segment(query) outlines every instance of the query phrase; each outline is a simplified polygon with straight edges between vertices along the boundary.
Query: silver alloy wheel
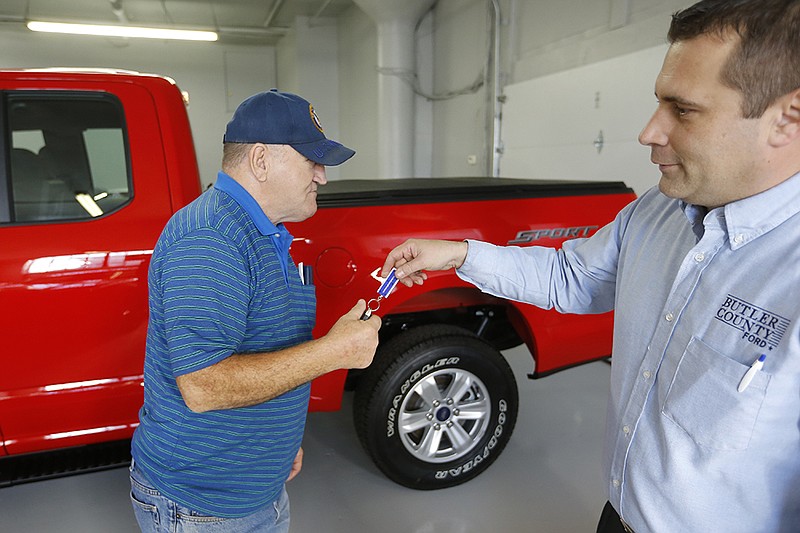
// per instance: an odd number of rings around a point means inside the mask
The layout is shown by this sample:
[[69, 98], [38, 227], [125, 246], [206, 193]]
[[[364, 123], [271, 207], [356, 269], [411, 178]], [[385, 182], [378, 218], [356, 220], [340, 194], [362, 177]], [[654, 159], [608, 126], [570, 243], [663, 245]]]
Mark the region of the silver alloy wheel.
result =
[[401, 443], [415, 458], [428, 463], [442, 463], [456, 460], [468, 453], [479, 442], [486, 432], [491, 411], [491, 399], [487, 388], [477, 376], [468, 371], [458, 368], [449, 368], [434, 372], [420, 379], [407, 393], [400, 407], [398, 425]]

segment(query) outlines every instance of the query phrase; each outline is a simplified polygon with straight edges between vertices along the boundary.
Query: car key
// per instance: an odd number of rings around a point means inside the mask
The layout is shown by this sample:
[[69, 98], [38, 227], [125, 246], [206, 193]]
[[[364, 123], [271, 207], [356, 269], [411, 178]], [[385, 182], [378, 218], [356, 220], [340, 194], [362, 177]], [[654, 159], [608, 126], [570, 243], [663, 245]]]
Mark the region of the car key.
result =
[[367, 304], [367, 308], [360, 318], [360, 320], [366, 320], [370, 318], [374, 312], [375, 312], [380, 308], [380, 304], [383, 299], [388, 297], [396, 286], [398, 282], [394, 268], [385, 279], [378, 276], [379, 269], [377, 269], [372, 273], [372, 277], [381, 282], [381, 284], [377, 291], [378, 295], [377, 298], [370, 299]]

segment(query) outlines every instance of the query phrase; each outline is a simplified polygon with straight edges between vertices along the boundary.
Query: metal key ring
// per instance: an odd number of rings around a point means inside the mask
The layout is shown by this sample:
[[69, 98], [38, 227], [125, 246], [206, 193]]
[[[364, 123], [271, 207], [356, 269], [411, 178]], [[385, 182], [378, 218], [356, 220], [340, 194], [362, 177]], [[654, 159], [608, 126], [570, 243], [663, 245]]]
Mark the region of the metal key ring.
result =
[[[367, 304], [367, 309], [368, 309], [370, 313], [376, 312], [380, 307], [381, 297], [380, 297], [376, 299], [371, 299]], [[376, 304], [374, 308], [373, 309], [372, 304], [374, 303]]]

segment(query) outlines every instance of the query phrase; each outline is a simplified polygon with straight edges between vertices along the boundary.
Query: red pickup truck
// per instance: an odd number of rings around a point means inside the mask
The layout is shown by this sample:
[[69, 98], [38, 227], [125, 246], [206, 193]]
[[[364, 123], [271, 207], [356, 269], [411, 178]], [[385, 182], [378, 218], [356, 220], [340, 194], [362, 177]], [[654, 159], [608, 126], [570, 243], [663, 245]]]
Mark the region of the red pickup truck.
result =
[[[154, 243], [169, 217], [202, 192], [183, 95], [169, 79], [127, 71], [0, 71], [0, 275], [0, 321], [4, 340], [0, 364], [0, 485], [69, 472], [69, 459], [82, 450], [95, 461], [78, 463], [85, 470], [120, 463], [99, 448], [126, 451], [142, 400], [142, 371], [147, 322], [147, 270]], [[362, 372], [333, 372], [313, 381], [310, 410], [338, 410], [345, 388], [353, 388], [355, 427], [365, 448], [381, 470], [398, 483], [423, 490], [466, 482], [489, 466], [506, 445], [515, 424], [518, 400], [515, 380], [500, 351], [525, 342], [535, 362], [532, 378], [610, 355], [612, 315], [564, 315], [484, 295], [451, 273], [434, 274], [423, 287], [398, 288], [377, 311], [384, 323], [374, 365]], [[478, 178], [335, 181], [320, 190], [318, 213], [306, 222], [291, 225], [293, 259], [309, 267], [318, 296], [317, 336], [323, 334], [358, 298], [373, 298], [379, 282], [373, 277], [389, 250], [407, 237], [460, 239], [475, 238], [501, 244], [558, 246], [566, 239], [589, 236], [635, 197], [621, 182], [556, 182]]]

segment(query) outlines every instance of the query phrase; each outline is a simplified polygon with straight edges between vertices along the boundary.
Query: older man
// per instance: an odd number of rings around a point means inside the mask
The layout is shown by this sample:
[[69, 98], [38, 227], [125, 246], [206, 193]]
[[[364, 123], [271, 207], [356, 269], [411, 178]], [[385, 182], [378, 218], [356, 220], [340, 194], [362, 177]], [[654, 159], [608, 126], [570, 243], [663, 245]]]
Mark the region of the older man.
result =
[[287, 532], [289, 525], [289, 506], [284, 484], [298, 473], [302, 464], [302, 441], [311, 379], [340, 368], [363, 368], [371, 362], [377, 343], [380, 319], [358, 320], [366, 305], [361, 300], [322, 337], [312, 341], [315, 312], [314, 286], [302, 280], [288, 252], [292, 239], [283, 223], [305, 220], [315, 214], [317, 189], [326, 183], [325, 166], [342, 164], [355, 152], [326, 138], [312, 105], [299, 96], [274, 90], [253, 95], [240, 105], [225, 130], [222, 169], [214, 186], [177, 214], [168, 223], [155, 248], [149, 275], [150, 316], [145, 363], [145, 396], [133, 442], [131, 476], [133, 506], [142, 531], [226, 531]]

